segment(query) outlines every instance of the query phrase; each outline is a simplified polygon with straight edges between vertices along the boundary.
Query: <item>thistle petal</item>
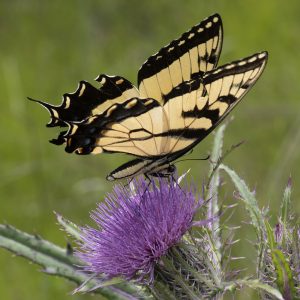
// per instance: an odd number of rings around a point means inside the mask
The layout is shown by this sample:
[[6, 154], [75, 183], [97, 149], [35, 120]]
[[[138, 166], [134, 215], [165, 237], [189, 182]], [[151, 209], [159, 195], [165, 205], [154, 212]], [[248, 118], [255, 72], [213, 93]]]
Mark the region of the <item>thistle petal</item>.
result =
[[[195, 195], [193, 188], [181, 187], [174, 180], [168, 181], [163, 179], [148, 181], [142, 179], [134, 180], [134, 189], [125, 187], [121, 185], [116, 185], [113, 192], [107, 196], [104, 202], [99, 204], [96, 210], [91, 213], [91, 217], [97, 225], [97, 229], [87, 226], [82, 229], [82, 241], [81, 248], [76, 255], [85, 262], [84, 271], [103, 275], [108, 279], [115, 277], [122, 277], [128, 280], [133, 279], [141, 283], [152, 283], [154, 278], [154, 269], [162, 256], [166, 255], [169, 249], [178, 243], [186, 232], [193, 224], [193, 218], [197, 210], [204, 201]], [[206, 221], [202, 221], [200, 225], [206, 225]]]

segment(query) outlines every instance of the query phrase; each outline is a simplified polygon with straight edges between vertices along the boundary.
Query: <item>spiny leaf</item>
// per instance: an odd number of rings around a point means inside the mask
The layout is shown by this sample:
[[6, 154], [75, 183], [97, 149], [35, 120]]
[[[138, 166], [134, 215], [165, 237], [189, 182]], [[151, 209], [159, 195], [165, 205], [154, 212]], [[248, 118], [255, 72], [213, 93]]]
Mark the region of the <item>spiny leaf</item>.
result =
[[247, 280], [249, 281], [245, 281], [244, 284], [250, 287], [250, 288], [263, 290], [264, 291], [280, 300], [285, 300], [280, 292], [276, 289], [271, 286], [260, 282], [261, 281], [255, 280]]
[[0, 246], [9, 250], [19, 255], [29, 258], [33, 256], [34, 259], [34, 253], [40, 253], [59, 261], [70, 264], [80, 264], [79, 260], [72, 256], [68, 255], [66, 248], [62, 248], [48, 241], [44, 240], [40, 237], [36, 235], [31, 235], [27, 233], [21, 231], [9, 225], [4, 225], [0, 224], [0, 233], [1, 241]]
[[257, 258], [258, 260], [256, 268], [258, 277], [260, 278], [263, 266], [263, 261], [266, 245], [265, 237], [266, 235], [266, 229], [264, 221], [263, 213], [259, 208], [255, 197], [246, 184], [244, 180], [243, 180], [232, 170], [228, 167], [222, 164], [219, 169], [223, 169], [230, 177], [238, 191], [251, 219], [251, 222], [254, 227], [256, 231], [258, 241], [257, 246], [258, 251]]
[[65, 218], [61, 215], [55, 212], [56, 218], [58, 222], [62, 227], [63, 230], [76, 240], [80, 241], [82, 240], [81, 235], [81, 229], [76, 224]]
[[[206, 196], [206, 200], [211, 199], [208, 203], [208, 208], [207, 217], [210, 218], [218, 213], [220, 210], [218, 203], [218, 191], [220, 179], [219, 178], [218, 162], [222, 155], [223, 139], [226, 126], [224, 123], [216, 132], [213, 144], [210, 160], [210, 165], [209, 178], [207, 188], [208, 190]], [[217, 219], [216, 222], [211, 223], [208, 227], [212, 227], [212, 232], [217, 234], [218, 229], [219, 227], [219, 223]], [[217, 240], [220, 239], [216, 236]], [[220, 241], [217, 243], [220, 244]]]
[[241, 197], [241, 198], [245, 204], [251, 218], [251, 221], [253, 225], [256, 229], [259, 234], [259, 236], [258, 234], [259, 239], [263, 238], [263, 232], [265, 232], [265, 227], [263, 215], [261, 211], [258, 206], [257, 201], [254, 195], [250, 190], [243, 179], [242, 179], [231, 169], [223, 164], [221, 164], [219, 169], [223, 169], [229, 175], [238, 191]]
[[125, 280], [119, 277], [116, 277], [109, 280], [105, 280], [101, 282], [100, 282], [96, 285], [90, 285], [89, 282], [94, 278], [92, 277], [89, 279], [73, 291], [73, 294], [78, 293], [83, 293], [92, 292], [100, 288], [107, 287], [109, 286], [118, 284], [126, 282], [125, 281]]
[[226, 124], [222, 124], [218, 129], [215, 134], [212, 151], [211, 150], [210, 162], [211, 160], [210, 169], [210, 173], [212, 173], [216, 163], [222, 155], [223, 142], [225, 129], [226, 129]]
[[295, 293], [295, 289], [293, 277], [289, 264], [286, 259], [282, 251], [278, 249], [273, 249], [271, 253], [272, 255], [272, 260], [275, 267], [277, 277], [276, 280], [277, 285], [279, 289], [283, 295], [285, 299], [289, 300], [290, 299], [294, 299]]
[[290, 211], [291, 195], [291, 186], [292, 186], [291, 182], [291, 178], [289, 178], [288, 182], [284, 191], [283, 197], [281, 205], [281, 219], [284, 225], [285, 226], [288, 221], [288, 216]]
[[280, 292], [276, 289], [269, 285], [263, 283], [256, 279], [250, 279], [244, 278], [246, 279], [240, 279], [230, 282], [226, 282], [224, 286], [224, 290], [232, 292], [242, 287], [247, 286], [255, 290], [262, 290], [266, 292], [270, 295], [275, 297], [276, 299], [281, 300], [285, 300]]
[[[79, 273], [78, 266], [83, 264], [81, 261], [72, 255], [68, 254], [66, 249], [58, 246], [35, 235], [31, 235], [21, 231], [9, 225], [4, 225], [0, 224], [0, 248], [3, 248], [19, 256], [21, 256], [43, 267], [43, 271], [48, 274], [66, 278], [78, 284], [80, 284], [87, 281], [88, 276], [82, 272]], [[129, 298], [119, 296], [120, 293], [106, 288], [96, 290], [95, 293], [100, 294], [110, 299], [127, 299]], [[95, 280], [90, 281], [88, 286], [91, 290], [94, 287], [99, 285], [99, 280]], [[136, 299], [133, 295], [131, 299]], [[122, 291], [125, 295], [127, 293]], [[127, 288], [131, 290], [131, 287]]]
[[[226, 123], [221, 125], [216, 132], [214, 139], [213, 146], [210, 158], [210, 168], [206, 190], [205, 200], [209, 199], [207, 207], [207, 218], [210, 219], [217, 215], [220, 211], [218, 200], [218, 191], [220, 183], [219, 169], [218, 168], [222, 154], [224, 134], [226, 127]], [[214, 249], [211, 254], [216, 257], [212, 259], [217, 263], [216, 268], [221, 270], [221, 266], [218, 262], [222, 261], [220, 249], [222, 245], [221, 244], [220, 232], [219, 217], [217, 218], [207, 226], [210, 228], [213, 242], [212, 249]]]
[[265, 221], [266, 229], [267, 229], [267, 233], [268, 243], [269, 247], [271, 250], [275, 248], [276, 244], [276, 243], [273, 230], [271, 226], [268, 221]]

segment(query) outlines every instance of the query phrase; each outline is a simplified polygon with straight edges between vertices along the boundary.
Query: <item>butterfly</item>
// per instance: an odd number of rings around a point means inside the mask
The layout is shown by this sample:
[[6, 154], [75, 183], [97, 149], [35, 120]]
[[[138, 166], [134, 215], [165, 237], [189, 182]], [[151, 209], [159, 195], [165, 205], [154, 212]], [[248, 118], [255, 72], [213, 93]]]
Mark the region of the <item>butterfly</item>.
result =
[[175, 170], [174, 161], [192, 149], [220, 124], [256, 82], [264, 70], [268, 56], [267, 52], [261, 52], [239, 60], [217, 67], [222, 46], [223, 34], [222, 20], [218, 14], [214, 14], [196, 25], [153, 55], [148, 58], [138, 71], [138, 87], [134, 86], [131, 82], [120, 76], [99, 75], [95, 80], [102, 85], [99, 89], [85, 81], [81, 81], [75, 93], [64, 93], [61, 105], [55, 106], [39, 100], [35, 100], [48, 110], [51, 118], [47, 127], [69, 127], [60, 133], [57, 138], [49, 141], [57, 145], [65, 144], [66, 152], [83, 155], [105, 153], [126, 153], [136, 157], [132, 160], [127, 162], [113, 171], [107, 176], [107, 180], [113, 180], [133, 177], [140, 174], [165, 177], [172, 175]]

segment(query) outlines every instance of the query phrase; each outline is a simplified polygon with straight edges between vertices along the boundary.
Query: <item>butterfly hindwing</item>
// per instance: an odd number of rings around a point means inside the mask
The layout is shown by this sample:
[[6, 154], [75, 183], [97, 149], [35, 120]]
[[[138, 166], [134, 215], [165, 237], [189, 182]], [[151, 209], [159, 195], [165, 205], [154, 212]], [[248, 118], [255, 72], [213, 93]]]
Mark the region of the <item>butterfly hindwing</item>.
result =
[[[66, 152], [74, 152], [78, 154], [97, 154], [103, 152], [123, 152], [139, 156], [145, 156], [149, 154], [146, 150], [140, 149], [134, 145], [134, 141], [142, 135], [152, 135], [152, 126], [150, 131], [147, 130], [147, 126], [142, 126], [139, 120], [145, 121], [145, 116], [147, 116], [147, 112], [157, 113], [156, 109], [161, 110], [161, 107], [158, 102], [153, 99], [145, 99], [133, 98], [122, 103], [113, 105], [103, 113], [98, 115], [92, 116], [82, 122], [74, 124], [69, 124], [69, 129], [67, 133], [57, 138], [63, 139], [66, 144]], [[161, 126], [162, 122], [156, 122], [157, 126]]]
[[98, 89], [86, 81], [81, 81], [78, 86], [77, 90], [73, 93], [67, 93], [63, 95], [63, 100], [61, 105], [55, 106], [39, 100], [34, 100], [46, 108], [50, 114], [50, 121], [47, 125], [48, 127], [63, 126], [67, 126], [66, 122], [79, 122], [93, 115], [100, 114], [116, 103], [122, 103], [127, 100], [134, 97], [138, 97], [139, 93], [135, 87], [127, 80], [120, 76], [110, 76], [102, 74], [95, 79], [103, 85]]
[[114, 104], [118, 104], [123, 103], [128, 100], [132, 98], [139, 97], [139, 93], [135, 86], [131, 82], [124, 78], [120, 76], [110, 76], [103, 74], [96, 78], [96, 81], [100, 82], [103, 86], [99, 90], [105, 95], [106, 99], [99, 105], [93, 109], [91, 115], [97, 115], [102, 113], [112, 106]]
[[164, 102], [164, 97], [176, 87], [185, 81], [189, 81], [192, 77], [201, 76], [206, 72], [212, 70], [216, 65], [218, 61], [222, 45], [223, 31], [220, 15], [216, 14], [211, 16], [189, 30], [180, 37], [161, 49], [159, 52], [153, 55], [143, 64], [138, 73], [138, 85], [141, 97], [148, 97], [153, 98], [162, 103]]

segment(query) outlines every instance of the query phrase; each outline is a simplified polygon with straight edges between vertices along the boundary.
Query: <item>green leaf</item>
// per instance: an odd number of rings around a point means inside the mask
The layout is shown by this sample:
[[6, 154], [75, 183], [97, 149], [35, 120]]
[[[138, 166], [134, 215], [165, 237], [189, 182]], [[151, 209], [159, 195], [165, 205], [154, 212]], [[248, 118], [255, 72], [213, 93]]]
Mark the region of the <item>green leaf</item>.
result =
[[285, 227], [288, 220], [288, 216], [290, 212], [291, 206], [290, 208], [291, 202], [291, 178], [289, 178], [288, 182], [284, 191], [283, 197], [281, 205], [281, 219]]
[[[0, 248], [3, 248], [19, 256], [21, 256], [43, 267], [43, 270], [46, 274], [58, 276], [66, 278], [78, 284], [88, 282], [87, 287], [90, 289], [94, 289], [99, 287], [99, 280], [94, 279], [90, 280], [89, 276], [78, 270], [78, 266], [84, 263], [69, 253], [66, 248], [62, 248], [50, 242], [45, 240], [38, 236], [29, 234], [21, 231], [9, 225], [4, 225], [0, 224]], [[128, 295], [127, 290], [132, 291], [132, 287], [128, 285], [119, 292], [117, 292], [117, 289], [113, 290], [106, 288], [97, 289], [95, 293], [100, 294], [110, 299], [128, 299], [129, 297], [125, 297], [124, 295]], [[129, 299], [136, 299], [133, 296]], [[121, 298], [120, 294], [123, 295]]]
[[276, 244], [276, 243], [273, 230], [271, 226], [268, 221], [265, 221], [266, 228], [267, 232], [267, 235], [269, 247], [271, 250], [275, 248]]
[[262, 290], [272, 296], [279, 300], [285, 300], [279, 290], [267, 284], [261, 282], [257, 279], [237, 279], [237, 280], [230, 282], [226, 282], [224, 286], [224, 290], [227, 291], [233, 292], [237, 289], [239, 289], [242, 287], [247, 286], [255, 290]]
[[212, 151], [211, 150], [210, 162], [211, 160], [210, 169], [210, 173], [212, 173], [215, 166], [215, 163], [219, 160], [222, 155], [223, 142], [224, 138], [224, 133], [226, 128], [226, 124], [222, 124], [217, 130], [215, 134]]
[[65, 218], [61, 215], [56, 212], [54, 212], [56, 216], [56, 218], [58, 222], [61, 226], [63, 230], [76, 240], [81, 241], [82, 241], [81, 234], [82, 232], [80, 228], [76, 224]]
[[[220, 159], [222, 155], [223, 141], [226, 124], [222, 124], [217, 130], [214, 139], [213, 146], [210, 158], [210, 170], [208, 178], [209, 178], [207, 187], [206, 200], [209, 199], [207, 207], [207, 218], [210, 219], [217, 215], [219, 213], [220, 209], [218, 202], [218, 192], [220, 181], [219, 171], [218, 164]], [[217, 261], [221, 261], [221, 257], [220, 250], [221, 246], [220, 235], [220, 229], [219, 220], [217, 217], [214, 222], [211, 222], [207, 227], [211, 229], [212, 239], [214, 242], [213, 248], [215, 249], [214, 253]]]
[[4, 225], [0, 224], [0, 247], [5, 248], [15, 253], [15, 254], [23, 256], [41, 265], [46, 266], [48, 262], [48, 258], [54, 263], [49, 265], [56, 266], [55, 262], [59, 262], [70, 265], [79, 265], [83, 263], [78, 259], [68, 253], [67, 248], [63, 248], [56, 245], [48, 241], [44, 240], [38, 235], [31, 235], [27, 233], [21, 231], [9, 225]]
[[249, 287], [257, 290], [258, 289], [262, 290], [268, 293], [268, 294], [273, 296], [280, 300], [284, 300], [284, 299], [281, 293], [276, 289], [269, 285], [263, 283], [258, 280], [249, 280], [244, 282], [245, 285], [249, 286]]
[[258, 251], [257, 258], [258, 261], [256, 266], [257, 272], [259, 279], [261, 275], [261, 271], [263, 268], [263, 260], [265, 252], [266, 246], [265, 235], [266, 237], [266, 227], [264, 222], [264, 218], [263, 214], [259, 208], [255, 197], [246, 184], [245, 181], [240, 178], [235, 172], [225, 165], [221, 164], [219, 169], [223, 169], [230, 177], [232, 181], [237, 189], [246, 208], [250, 216], [251, 222], [254, 227], [256, 231], [257, 239], [258, 239], [257, 246]]
[[264, 241], [264, 237], [263, 232], [264, 234], [265, 230], [264, 218], [262, 213], [258, 206], [257, 201], [254, 195], [250, 190], [243, 179], [242, 179], [231, 169], [223, 164], [221, 164], [219, 169], [223, 169], [229, 175], [238, 191], [243, 201], [250, 216], [252, 225], [256, 228], [258, 235], [259, 240]]
[[[217, 193], [219, 185], [219, 182], [214, 178], [218, 177], [218, 168], [222, 157], [222, 153], [224, 134], [226, 128], [226, 124], [222, 124], [217, 130], [214, 138], [213, 145], [210, 157], [210, 169], [208, 174], [208, 178], [207, 189], [210, 191], [216, 192]], [[208, 199], [211, 197], [208, 195], [206, 195], [206, 199]]]
[[109, 280], [105, 280], [101, 282], [96, 285], [90, 285], [89, 283], [90, 279], [85, 282], [74, 291], [73, 293], [85, 293], [94, 291], [97, 289], [107, 287], [118, 284], [124, 283], [125, 281], [125, 280], [119, 277], [116, 277]]
[[276, 273], [276, 282], [279, 289], [283, 295], [285, 299], [294, 299], [295, 295], [295, 287], [292, 272], [288, 263], [282, 251], [278, 249], [273, 249], [271, 253], [272, 255], [272, 260], [275, 267]]

